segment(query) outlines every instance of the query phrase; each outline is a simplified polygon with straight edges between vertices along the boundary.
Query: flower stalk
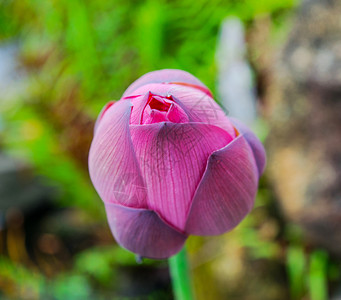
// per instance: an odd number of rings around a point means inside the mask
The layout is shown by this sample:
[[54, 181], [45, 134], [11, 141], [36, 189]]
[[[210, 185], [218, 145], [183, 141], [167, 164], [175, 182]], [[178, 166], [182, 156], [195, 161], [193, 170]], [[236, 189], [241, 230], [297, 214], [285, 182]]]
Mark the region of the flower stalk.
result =
[[181, 251], [169, 259], [169, 265], [172, 282], [173, 290], [174, 295], [176, 300], [192, 300], [194, 299], [189, 267], [189, 264], [185, 247]]

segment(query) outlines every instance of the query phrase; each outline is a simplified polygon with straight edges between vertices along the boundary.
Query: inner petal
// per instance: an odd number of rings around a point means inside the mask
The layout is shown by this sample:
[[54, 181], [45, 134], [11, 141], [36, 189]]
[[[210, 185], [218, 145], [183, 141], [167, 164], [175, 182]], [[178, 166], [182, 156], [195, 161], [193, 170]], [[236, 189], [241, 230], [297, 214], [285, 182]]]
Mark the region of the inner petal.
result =
[[[133, 108], [132, 114], [137, 114], [139, 109], [141, 111], [141, 115], [137, 124], [148, 124], [164, 122], [181, 123], [188, 123], [189, 119], [186, 113], [174, 100], [171, 96], [161, 96], [148, 92], [144, 97], [144, 104], [141, 108], [141, 101], [137, 102], [135, 108], [135, 103], [133, 103], [134, 107]], [[134, 121], [130, 124], [135, 123]], [[131, 122], [133, 119], [131, 117]]]
[[165, 111], [161, 111], [154, 109], [149, 108], [151, 107], [147, 107], [146, 110], [146, 115], [144, 119], [143, 124], [151, 124], [155, 123], [164, 122], [168, 121], [168, 119]]
[[158, 96], [152, 96], [148, 104], [151, 109], [160, 110], [158, 111], [163, 111], [167, 112], [169, 109], [171, 105], [171, 103], [167, 102], [160, 97]]

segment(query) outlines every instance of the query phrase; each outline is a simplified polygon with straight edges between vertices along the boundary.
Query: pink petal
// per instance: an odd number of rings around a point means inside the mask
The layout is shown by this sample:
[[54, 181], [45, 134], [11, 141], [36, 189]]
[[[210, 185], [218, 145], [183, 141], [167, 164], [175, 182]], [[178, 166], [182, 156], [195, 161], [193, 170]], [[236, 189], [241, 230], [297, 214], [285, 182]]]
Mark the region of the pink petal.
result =
[[221, 108], [211, 97], [199, 90], [191, 87], [172, 84], [147, 84], [141, 87], [140, 87], [133, 92], [143, 95], [149, 92], [165, 97], [169, 96], [173, 96], [175, 101], [185, 112], [188, 115], [190, 122], [200, 122], [210, 124], [221, 128], [227, 131], [231, 136], [235, 137], [235, 133], [234, 126]]
[[152, 110], [148, 108], [146, 110], [147, 112], [145, 117], [144, 118], [143, 124], [149, 124], [163, 122], [168, 121], [168, 119], [166, 115], [166, 112], [161, 112], [157, 110]]
[[[130, 124], [140, 125], [145, 123], [148, 124], [164, 121], [170, 121], [176, 123], [184, 123], [190, 121], [187, 115], [182, 108], [178, 105], [172, 99], [162, 98], [158, 96], [153, 94], [149, 90], [146, 94], [135, 97], [131, 101], [133, 106], [132, 111], [130, 118]], [[161, 103], [167, 101], [167, 110], [163, 113], [162, 108], [157, 105], [152, 105], [159, 100]], [[157, 110], [159, 110], [162, 114], [158, 114]], [[151, 108], [150, 105], [156, 108], [154, 109]], [[159, 109], [161, 108], [161, 112]]]
[[196, 85], [200, 87], [204, 88], [208, 90], [206, 86], [198, 79], [189, 73], [181, 70], [173, 69], [166, 69], [162, 70], [159, 70], [147, 73], [138, 79], [130, 85], [124, 93], [123, 96], [124, 97], [135, 94], [135, 90], [144, 85], [152, 83], [160, 83], [179, 82], [187, 84]]
[[141, 207], [146, 207], [146, 191], [132, 144], [129, 129], [129, 121], [131, 110], [131, 105], [129, 99], [117, 102], [107, 110], [97, 127], [95, 135], [91, 145], [89, 156], [89, 170], [91, 179], [98, 193], [104, 202], [120, 203], [128, 206]]
[[253, 152], [257, 164], [259, 176], [263, 173], [266, 165], [266, 153], [263, 145], [259, 140], [255, 134], [245, 125], [240, 121], [236, 119], [232, 118], [231, 119], [232, 123], [234, 124], [237, 129], [243, 136], [246, 139], [250, 146]]
[[118, 243], [123, 247], [144, 257], [156, 259], [165, 259], [175, 254], [181, 250], [186, 240], [187, 236], [175, 230], [169, 226], [154, 212], [149, 210], [130, 208], [110, 203], [106, 205], [106, 211], [109, 225], [114, 236]]
[[221, 234], [235, 227], [247, 214], [252, 208], [257, 190], [258, 180], [258, 173], [256, 163], [249, 145], [243, 136], [239, 136], [224, 148], [215, 152], [210, 156], [205, 173], [196, 191], [189, 214], [185, 232], [189, 234], [200, 235], [216, 235]]
[[184, 105], [191, 113], [196, 115], [200, 121], [209, 124], [222, 128], [228, 132], [231, 136], [235, 137], [235, 131], [232, 124], [224, 112], [219, 105], [215, 102], [213, 98], [199, 91], [184, 87], [178, 86], [174, 86], [170, 93]]
[[180, 231], [184, 230], [186, 220], [190, 205], [197, 186], [205, 170], [208, 157], [212, 152], [225, 146], [231, 141], [232, 137], [225, 131], [220, 128], [211, 125], [195, 123], [186, 123], [182, 124], [170, 123], [157, 123], [148, 125], [130, 125], [131, 134], [133, 143], [148, 193], [148, 208], [157, 212], [165, 220]]
[[185, 112], [178, 104], [174, 103], [173, 104], [167, 113], [167, 119], [174, 123], [188, 123], [189, 121], [188, 115]]
[[101, 120], [106, 112], [110, 107], [116, 103], [117, 102], [111, 101], [109, 102], [104, 106], [99, 114], [97, 119], [95, 123], [94, 130], [95, 133], [96, 131], [98, 126]]
[[199, 90], [204, 93], [210, 97], [214, 97], [213, 96], [210, 90], [208, 90], [208, 88], [192, 84], [181, 82], [167, 82], [163, 84], [173, 84], [177, 85], [190, 87]]

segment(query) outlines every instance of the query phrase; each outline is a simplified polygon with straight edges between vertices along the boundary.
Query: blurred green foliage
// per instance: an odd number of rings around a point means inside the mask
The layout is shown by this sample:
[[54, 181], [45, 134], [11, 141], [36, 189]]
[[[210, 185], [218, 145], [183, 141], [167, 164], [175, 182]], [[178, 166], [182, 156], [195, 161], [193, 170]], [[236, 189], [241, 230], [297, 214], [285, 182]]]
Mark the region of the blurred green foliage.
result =
[[[176, 68], [188, 71], [202, 80], [214, 93], [216, 80], [215, 47], [221, 22], [228, 15], [237, 15], [248, 26], [257, 18], [268, 15], [277, 29], [287, 25], [281, 23], [282, 17], [296, 4], [294, 0], [247, 0], [243, 1], [201, 0], [168, 0], [125, 1], [89, 0], [2, 0], [0, 4], [0, 39], [3, 43], [14, 41], [19, 45], [20, 61], [25, 70], [25, 91], [10, 101], [0, 103], [0, 115], [4, 120], [2, 136], [2, 145], [7, 152], [32, 164], [38, 174], [45, 175], [50, 184], [58, 187], [59, 194], [55, 195], [59, 205], [66, 207], [76, 207], [90, 215], [93, 220], [105, 224], [104, 211], [100, 201], [89, 181], [84, 160], [78, 158], [77, 153], [85, 153], [89, 150], [81, 147], [74, 149], [69, 145], [84, 131], [91, 136], [93, 121], [105, 103], [113, 99], [118, 99], [131, 82], [148, 71], [165, 68]], [[73, 259], [73, 265], [50, 280], [32, 266], [22, 266], [0, 255], [0, 288], [4, 294], [23, 299], [91, 299], [96, 293], [96, 299], [102, 299], [97, 292], [109, 293], [118, 275], [119, 266], [136, 265], [134, 255], [116, 246], [97, 246], [78, 253]], [[265, 182], [261, 182], [261, 187], [257, 200], [256, 212], [252, 213], [229, 238], [234, 239], [254, 260], [284, 260], [292, 299], [302, 299], [309, 293], [312, 300], [327, 299], [327, 278], [339, 278], [338, 268], [328, 261], [328, 256], [322, 251], [307, 253], [301, 240], [292, 232], [284, 238], [289, 242], [283, 259], [283, 245], [276, 240], [281, 234], [272, 216], [257, 215], [271, 205], [272, 198]], [[263, 140], [266, 134], [265, 125], [260, 125], [259, 131]], [[147, 265], [161, 265], [148, 260]], [[89, 121], [76, 121], [86, 117]]]
[[292, 299], [300, 299], [304, 296], [305, 292], [305, 281], [304, 283], [306, 272], [306, 262], [304, 250], [299, 246], [290, 246], [287, 251], [287, 260], [286, 265], [290, 283], [290, 290]]
[[61, 55], [60, 63], [64, 65], [63, 72], [65, 77], [70, 76], [81, 84], [83, 100], [97, 111], [109, 98], [117, 99], [132, 81], [148, 71], [164, 68], [177, 68], [189, 71], [204, 81], [210, 88], [214, 89], [216, 75], [214, 58], [217, 35], [221, 21], [228, 15], [236, 15], [246, 22], [250, 22], [257, 16], [270, 13], [277, 14], [284, 10], [293, 6], [294, 0], [268, 1], [249, 0], [245, 1], [206, 1], [202, 0], [194, 2], [189, 0], [179, 1], [157, 1], [153, 0], [143, 1], [83, 1], [79, 0], [65, 1], [12, 1], [3, 1], [0, 37], [13, 37], [13, 31], [23, 43], [23, 50], [34, 54], [46, 51], [56, 51], [55, 55]]
[[[36, 270], [22, 266], [3, 257], [0, 257], [0, 291], [8, 295], [13, 295], [15, 299], [68, 299], [72, 300], [79, 299], [106, 299], [111, 295], [115, 295], [115, 290], [119, 281], [118, 267], [127, 266], [136, 267], [136, 262], [133, 254], [119, 247], [108, 246], [106, 247], [95, 247], [85, 251], [76, 256], [73, 268], [67, 272], [57, 275], [53, 280], [49, 280]], [[151, 266], [161, 266], [165, 263], [144, 259], [144, 265]], [[102, 294], [95, 290], [98, 285], [102, 286], [104, 289]], [[150, 299], [155, 299], [153, 295]]]
[[[221, 21], [228, 15], [237, 15], [246, 23], [263, 14], [273, 14], [275, 18], [294, 4], [294, 0], [268, 1], [189, 1], [107, 1], [55, 0], [43, 1], [27, 0], [23, 1], [5, 0], [0, 3], [0, 37], [4, 41], [10, 39], [19, 41], [22, 64], [31, 71], [29, 75], [28, 92], [0, 108], [0, 112], [5, 118], [4, 142], [6, 149], [33, 163], [38, 171], [63, 187], [61, 198], [63, 205], [76, 205], [98, 215], [103, 213], [93, 201], [96, 197], [92, 188], [88, 184], [87, 174], [82, 173], [66, 151], [60, 136], [60, 124], [50, 117], [49, 110], [55, 111], [67, 97], [77, 98], [74, 105], [94, 119], [104, 104], [112, 99], [118, 99], [131, 82], [146, 72], [157, 69], [168, 68], [179, 68], [193, 73], [214, 90], [216, 77], [216, 69], [214, 57], [216, 41]], [[72, 118], [73, 111], [65, 111]], [[63, 124], [66, 131], [67, 124]], [[82, 149], [85, 153], [89, 149]]]
[[328, 279], [327, 274], [328, 259], [328, 255], [325, 251], [319, 250], [321, 251], [315, 251], [311, 254], [310, 258], [309, 275], [309, 291], [311, 300], [328, 300], [328, 288], [327, 283]]

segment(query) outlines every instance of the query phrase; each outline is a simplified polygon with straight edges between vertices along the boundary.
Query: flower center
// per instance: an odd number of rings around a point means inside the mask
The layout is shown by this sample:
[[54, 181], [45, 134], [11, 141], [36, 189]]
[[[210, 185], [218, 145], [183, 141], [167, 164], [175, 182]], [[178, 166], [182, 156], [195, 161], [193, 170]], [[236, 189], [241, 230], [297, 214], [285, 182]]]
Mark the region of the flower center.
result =
[[149, 124], [162, 122], [185, 123], [189, 121], [187, 114], [184, 111], [174, 100], [172, 96], [163, 96], [154, 94], [150, 92], [144, 96], [145, 101], [146, 101], [142, 110], [139, 120], [139, 124]]
[[153, 110], [153, 109], [155, 110], [167, 112], [171, 106], [172, 105], [173, 105], [169, 100], [169, 102], [165, 100], [159, 96], [157, 96], [151, 95], [151, 96], [148, 102], [149, 107]]
[[186, 113], [177, 102], [171, 95], [166, 95], [168, 96], [154, 94], [151, 92], [146, 93], [148, 94], [143, 95], [139, 95], [129, 98], [132, 104], [132, 110], [130, 118], [130, 124], [134, 124], [139, 125], [157, 123], [163, 122], [182, 123], [186, 123], [190, 121]]

